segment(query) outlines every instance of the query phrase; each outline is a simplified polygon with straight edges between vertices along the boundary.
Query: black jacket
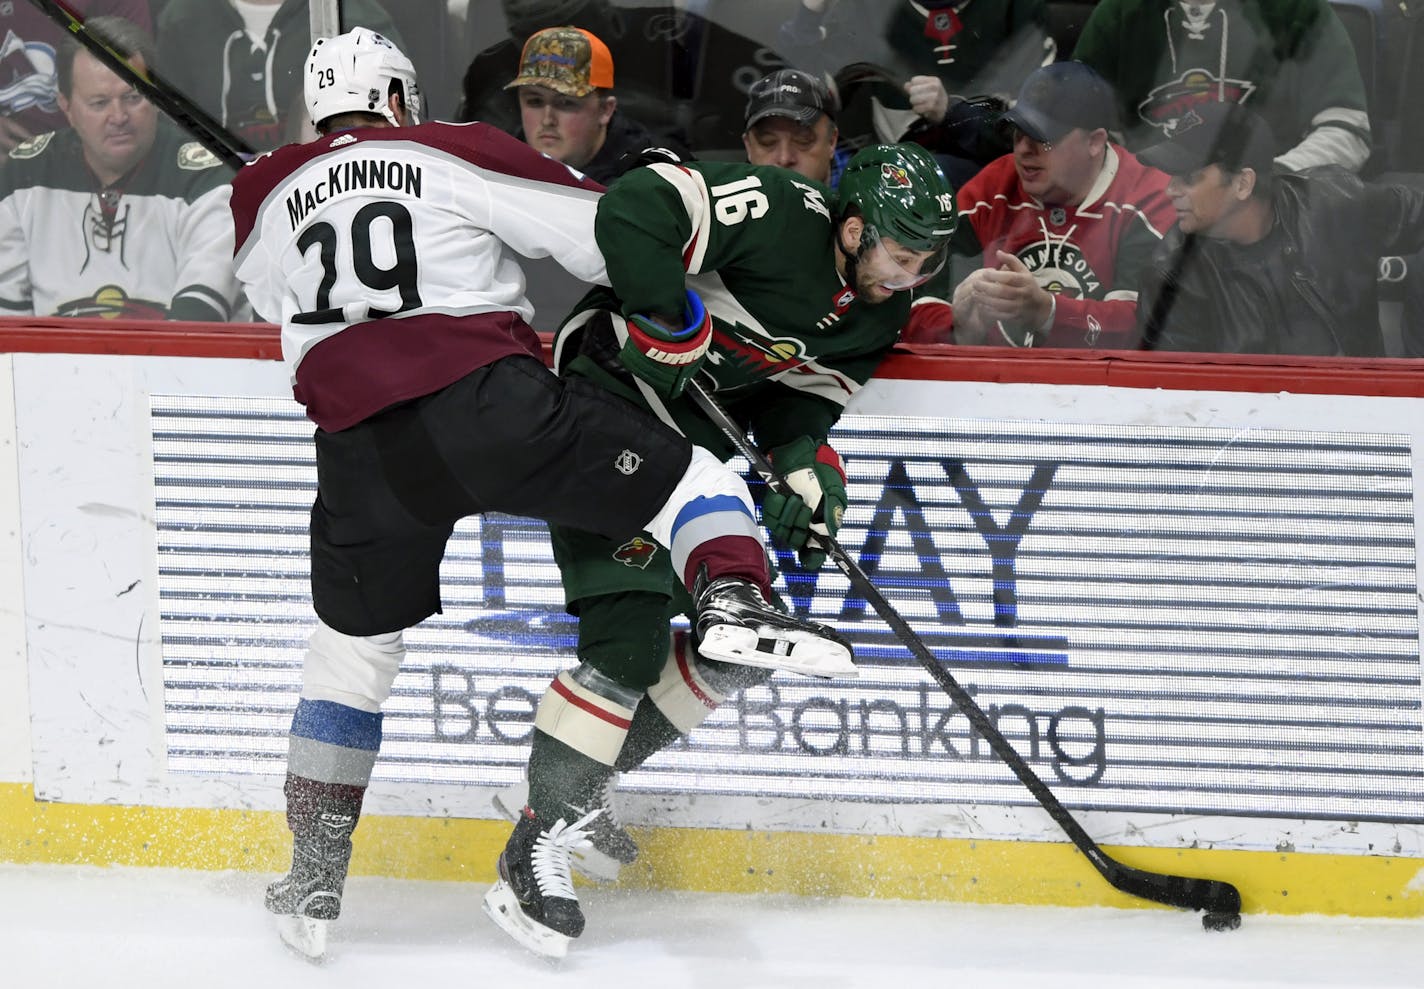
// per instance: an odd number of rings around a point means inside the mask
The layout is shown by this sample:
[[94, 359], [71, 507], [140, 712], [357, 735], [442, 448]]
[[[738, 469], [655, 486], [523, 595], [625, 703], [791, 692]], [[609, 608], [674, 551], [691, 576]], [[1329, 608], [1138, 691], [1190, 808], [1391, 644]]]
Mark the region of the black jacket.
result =
[[1424, 190], [1393, 184], [1367, 184], [1341, 168], [1330, 166], [1295, 175], [1276, 176], [1273, 197], [1275, 220], [1270, 253], [1206, 236], [1186, 236], [1174, 225], [1156, 251], [1139, 289], [1138, 316], [1148, 349], [1209, 352], [1342, 356], [1384, 356], [1376, 287], [1379, 256], [1412, 252], [1424, 245]]
[[623, 159], [625, 155], [632, 156], [652, 146], [670, 146], [681, 157], [685, 155], [685, 150], [675, 142], [655, 138], [647, 128], [621, 111], [616, 109], [609, 122], [604, 143], [597, 155], [579, 170], [596, 181], [607, 185], [629, 168], [630, 160]]

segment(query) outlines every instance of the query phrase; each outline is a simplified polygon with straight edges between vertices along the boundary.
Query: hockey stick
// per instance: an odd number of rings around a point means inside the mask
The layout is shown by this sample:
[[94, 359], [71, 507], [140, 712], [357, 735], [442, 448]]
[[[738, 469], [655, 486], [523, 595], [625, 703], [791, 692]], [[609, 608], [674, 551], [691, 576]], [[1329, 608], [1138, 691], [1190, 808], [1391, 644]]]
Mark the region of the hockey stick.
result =
[[253, 154], [251, 147], [227, 130], [181, 92], [156, 74], [152, 66], [147, 66], [142, 74], [86, 27], [83, 21], [57, 0], [29, 0], [45, 16], [68, 32], [98, 60], [135, 87], [139, 92], [226, 164], [235, 170], [240, 169]]
[[[852, 588], [869, 603], [951, 699], [977, 731], [1110, 885], [1124, 893], [1178, 908], [1206, 911], [1202, 921], [1207, 930], [1230, 930], [1240, 926], [1240, 891], [1227, 882], [1150, 872], [1122, 864], [1108, 855], [1088, 834], [992, 722], [969, 693], [949, 673], [892, 605], [882, 596], [866, 574], [833, 537], [817, 537], [830, 558], [849, 580]], [[704, 387], [696, 379], [687, 386], [687, 393], [774, 491], [790, 493], [788, 484]]]

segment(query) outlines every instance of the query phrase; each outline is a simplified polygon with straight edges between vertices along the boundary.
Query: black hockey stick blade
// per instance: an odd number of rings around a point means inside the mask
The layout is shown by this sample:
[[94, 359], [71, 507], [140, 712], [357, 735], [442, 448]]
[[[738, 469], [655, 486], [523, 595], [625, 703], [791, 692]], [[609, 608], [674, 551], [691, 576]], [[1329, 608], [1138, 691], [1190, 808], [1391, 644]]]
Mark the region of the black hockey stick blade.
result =
[[[850, 582], [852, 588], [868, 602], [950, 698], [976, 730], [1108, 883], [1121, 892], [1172, 907], [1205, 911], [1203, 923], [1210, 931], [1239, 927], [1241, 900], [1237, 887], [1223, 881], [1157, 873], [1131, 867], [1114, 860], [1093, 840], [983, 711], [979, 704], [951, 675], [835, 538], [818, 537], [831, 560]], [[789, 493], [789, 485], [697, 379], [687, 386], [688, 395], [726, 436], [772, 489]]]
[[217, 157], [234, 170], [240, 169], [253, 154], [251, 147], [227, 130], [181, 92], [156, 74], [153, 66], [146, 66], [146, 72], [139, 73], [122, 57], [86, 28], [83, 21], [58, 0], [29, 0], [46, 17], [74, 36], [76, 40], [98, 60], [124, 79]]

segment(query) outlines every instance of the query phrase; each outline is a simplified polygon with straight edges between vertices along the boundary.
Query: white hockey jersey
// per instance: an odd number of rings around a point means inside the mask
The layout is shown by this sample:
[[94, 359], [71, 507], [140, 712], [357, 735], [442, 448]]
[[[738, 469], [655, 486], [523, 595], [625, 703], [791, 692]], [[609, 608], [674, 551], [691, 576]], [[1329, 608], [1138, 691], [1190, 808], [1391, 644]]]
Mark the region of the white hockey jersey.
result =
[[542, 354], [516, 253], [532, 258], [552, 257], [580, 280], [607, 284], [605, 266], [594, 239], [593, 221], [602, 187], [489, 125], [430, 123], [408, 128], [365, 128], [335, 133], [308, 144], [287, 146], [257, 158], [235, 178], [232, 209], [236, 231], [237, 271], [258, 314], [282, 325], [283, 352], [296, 397], [319, 426], [330, 431], [345, 428], [392, 404], [434, 392], [476, 369], [510, 354]]
[[117, 188], [100, 189], [85, 162], [77, 134], [69, 129], [40, 135], [15, 147], [0, 172], [0, 312], [9, 315], [55, 315], [227, 321], [243, 301], [231, 264], [232, 231], [227, 209], [230, 173], [220, 160], [169, 123], [160, 120], [153, 148]]

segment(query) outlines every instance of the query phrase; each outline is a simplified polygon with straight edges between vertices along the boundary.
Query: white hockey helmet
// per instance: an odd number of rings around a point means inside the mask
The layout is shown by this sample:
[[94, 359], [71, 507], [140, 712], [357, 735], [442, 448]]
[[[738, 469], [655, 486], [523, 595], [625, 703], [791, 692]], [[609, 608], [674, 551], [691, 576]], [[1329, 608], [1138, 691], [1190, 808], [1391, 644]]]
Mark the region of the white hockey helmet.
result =
[[337, 114], [354, 112], [379, 113], [393, 124], [397, 122], [388, 104], [392, 81], [399, 86], [411, 123], [419, 123], [421, 106], [420, 92], [413, 64], [396, 46], [383, 36], [367, 28], [357, 27], [341, 35], [317, 40], [307, 58], [304, 73], [304, 94], [306, 106], [314, 126]]

